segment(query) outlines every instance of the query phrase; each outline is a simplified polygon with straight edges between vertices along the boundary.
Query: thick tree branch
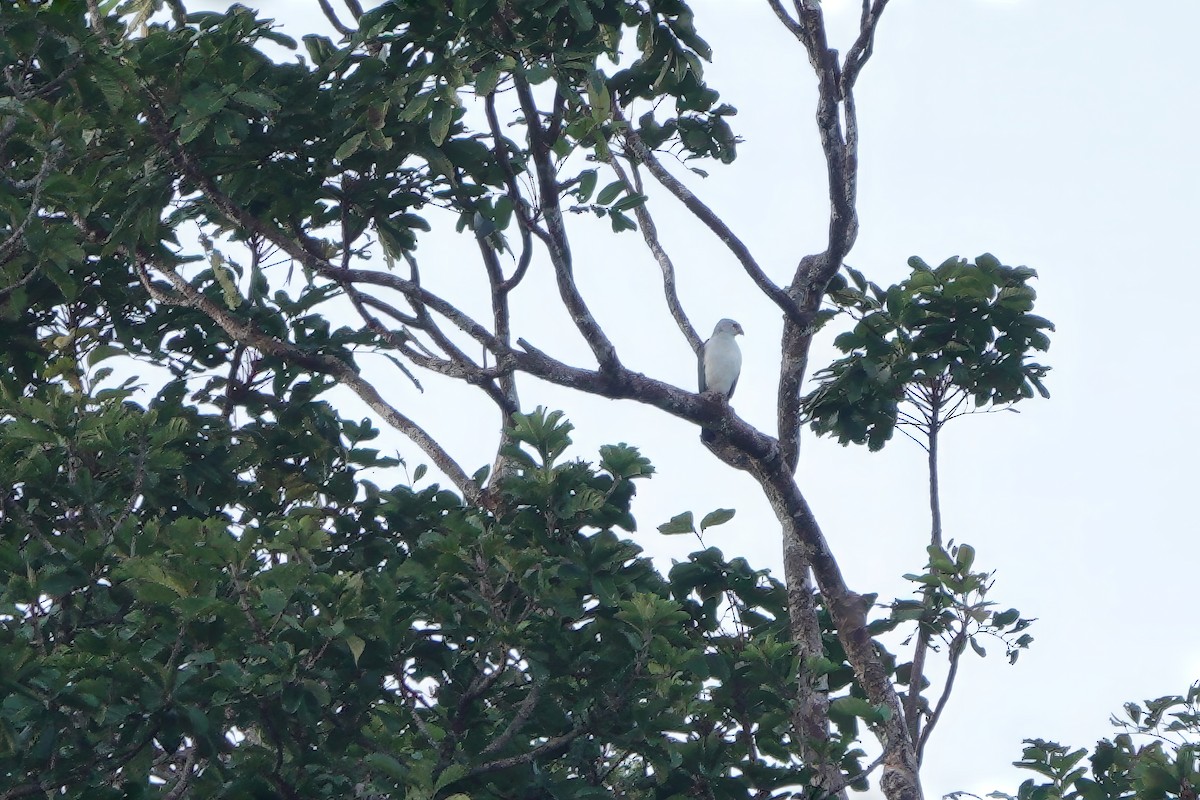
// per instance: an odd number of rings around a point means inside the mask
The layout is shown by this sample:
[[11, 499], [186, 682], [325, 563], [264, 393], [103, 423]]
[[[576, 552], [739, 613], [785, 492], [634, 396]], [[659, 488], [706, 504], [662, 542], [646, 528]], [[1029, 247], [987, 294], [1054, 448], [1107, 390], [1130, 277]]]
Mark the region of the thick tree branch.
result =
[[[866, 601], [847, 587], [793, 475], [798, 445], [798, 425], [781, 413], [782, 443], [748, 425], [716, 398], [706, 398], [624, 368], [579, 293], [572, 270], [550, 141], [528, 85], [519, 73], [513, 78], [529, 132], [531, 156], [539, 189], [538, 204], [547, 229], [525, 228], [546, 241], [563, 302], [600, 365], [595, 371], [565, 365], [529, 345], [516, 347], [414, 281], [392, 274], [339, 268], [320, 255], [318, 244], [298, 229], [292, 236], [252, 216], [220, 192], [218, 185], [192, 163], [183, 148], [178, 146], [158, 106], [151, 106], [150, 127], [184, 174], [235, 224], [265, 237], [327, 280], [377, 286], [400, 292], [414, 307], [440, 314], [496, 357], [498, 371], [519, 370], [556, 384], [607, 397], [633, 399], [698, 424], [718, 425], [724, 434], [718, 453], [728, 463], [750, 470], [769, 497], [783, 527], [789, 601], [796, 639], [807, 655], [820, 652], [819, 628], [814, 636], [810, 568], [832, 614], [845, 651], [870, 701], [893, 712], [884, 729], [884, 789], [890, 800], [920, 799], [915, 757], [896, 692], [866, 627]], [[789, 414], [798, 402], [814, 316], [828, 279], [838, 270], [856, 235], [855, 195], [857, 130], [849, 122], [843, 135], [841, 114], [853, 115], [853, 103], [846, 103], [836, 54], [826, 46], [819, 5], [803, 0], [798, 5], [799, 20], [790, 28], [805, 44], [819, 78], [818, 123], [827, 163], [831, 204], [829, 239], [824, 253], [802, 260], [788, 290], [773, 284], [734, 233], [660, 164], [632, 130], [627, 134], [634, 153], [652, 174], [723, 241], [753, 280], [785, 312], [785, 371], [780, 404]], [[209, 302], [205, 309], [235, 340], [242, 333], [254, 347], [286, 356], [348, 382], [358, 378], [351, 366], [334, 358], [288, 350], [294, 346], [268, 338], [259, 343], [244, 328], [246, 324], [207, 299], [173, 272], [167, 271], [172, 283], [188, 304]], [[503, 769], [565, 746], [587, 729], [585, 725], [528, 753], [477, 767], [477, 772]], [[823, 717], [820, 686], [810, 686], [801, 736]], [[490, 264], [493, 293], [507, 285]], [[384, 419], [398, 412], [383, 404]], [[869, 40], [861, 56], [869, 55]]]
[[781, 343], [780, 371], [777, 386], [777, 420], [778, 434], [786, 463], [793, 474], [798, 466], [801, 433], [803, 419], [800, 406], [800, 400], [813, 335], [816, 331], [815, 324], [800, 325], [785, 319]]
[[[883, 727], [884, 765], [881, 788], [889, 800], [919, 800], [921, 796], [917, 757], [898, 695], [867, 630], [866, 601], [849, 590], [792, 475], [798, 462], [801, 425], [799, 402], [815, 322], [826, 287], [842, 265], [857, 237], [858, 221], [856, 208], [858, 128], [852, 91], [854, 81], [869, 56], [873, 33], [886, 2], [877, 2], [864, 16], [858, 41], [852, 49], [854, 62], [850, 79], [844, 82], [836, 51], [828, 46], [821, 4], [813, 0], [794, 0], [795, 18], [776, 0], [767, 0], [777, 17], [804, 47], [818, 82], [817, 128], [826, 162], [830, 214], [825, 250], [800, 259], [787, 293], [799, 311], [785, 318], [777, 402], [782, 470], [759, 464], [752, 470], [770, 499], [783, 528], [786, 581], [789, 588], [789, 608], [792, 613], [807, 613], [799, 587], [804, 585], [810, 564], [856, 676], [871, 702], [889, 708], [891, 715]], [[803, 675], [799, 676], [802, 696], [807, 687]]]
[[866, 0], [860, 27], [860, 33], [847, 58], [845, 73], [839, 64], [837, 52], [828, 46], [821, 6], [809, 0], [796, 0], [798, 21], [788, 14], [778, 0], [767, 0], [778, 17], [804, 47], [818, 79], [817, 127], [826, 161], [830, 217], [825, 251], [802, 258], [787, 292], [802, 310], [798, 318], [785, 320], [777, 408], [780, 440], [788, 462], [794, 467], [798, 464], [801, 426], [799, 402], [816, 315], [828, 283], [841, 268], [856, 239], [858, 230], [857, 193], [859, 132], [853, 87], [858, 75], [872, 53], [873, 36], [888, 0]]
[[803, 548], [796, 546], [799, 539], [785, 537], [784, 556], [785, 583], [787, 588], [790, 632], [800, 650], [801, 664], [797, 678], [799, 702], [792, 718], [804, 762], [812, 767], [816, 775], [814, 785], [833, 793], [845, 800], [846, 795], [840, 768], [821, 754], [820, 746], [829, 740], [830, 732], [828, 681], [824, 676], [815, 677], [809, 668], [809, 660], [825, 656], [814, 586], [811, 577], [811, 569]]
[[[884, 770], [880, 785], [889, 800], [918, 800], [922, 797], [915, 750], [909, 738], [899, 697], [867, 628], [868, 602], [846, 585], [837, 563], [805, 499], [788, 471], [767, 459], [755, 459], [751, 471], [770, 501], [783, 528], [784, 537], [785, 571], [804, 562], [810, 564], [844, 650], [860, 685], [873, 705], [888, 707], [891, 714], [882, 727]], [[789, 573], [784, 576], [789, 587], [801, 579]]]

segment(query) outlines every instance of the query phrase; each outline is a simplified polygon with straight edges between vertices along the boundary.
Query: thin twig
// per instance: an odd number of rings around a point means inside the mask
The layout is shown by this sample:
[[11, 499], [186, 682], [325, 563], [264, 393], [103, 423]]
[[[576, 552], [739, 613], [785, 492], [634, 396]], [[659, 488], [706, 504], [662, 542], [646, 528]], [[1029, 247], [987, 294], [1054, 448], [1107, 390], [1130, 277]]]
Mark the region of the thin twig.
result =
[[[645, 201], [633, 209], [644, 240], [659, 266], [662, 273], [664, 294], [669, 310], [679, 329], [693, 351], [698, 354], [703, 342], [686, 315], [677, 293], [674, 265], [659, 240], [656, 226]], [[613, 152], [609, 149], [607, 162], [630, 192], [640, 192], [640, 188], [633, 185]]]
[[178, 768], [179, 776], [177, 781], [170, 791], [164, 796], [164, 800], [181, 800], [186, 794], [189, 788], [197, 758], [197, 749], [194, 745], [185, 749], [184, 763]]
[[964, 628], [953, 641], [948, 656], [950, 665], [942, 692], [935, 707], [929, 716], [916, 748], [918, 763], [923, 756], [924, 749], [936, 724], [939, 720], [951, 694], [954, 684], [962, 654], [966, 644], [966, 632]]
[[799, 310], [791, 297], [767, 276], [742, 240], [731, 230], [727, 224], [689, 189], [666, 169], [623, 116], [619, 109], [614, 107], [613, 112], [615, 118], [626, 125], [625, 138], [633, 154], [650, 171], [651, 175], [716, 235], [735, 257], [759, 289], [771, 299], [790, 317], [799, 315]]
[[[57, 167], [64, 153], [63, 149], [52, 144], [52, 150], [45, 155], [36, 175], [32, 180], [32, 194], [28, 212], [4, 242], [0, 243], [0, 266], [6, 264], [23, 240], [26, 229], [37, 215], [44, 186], [50, 175], [51, 171]], [[26, 275], [12, 284], [0, 290], [0, 301], [6, 299], [12, 292], [28, 283], [40, 271], [36, 262]]]

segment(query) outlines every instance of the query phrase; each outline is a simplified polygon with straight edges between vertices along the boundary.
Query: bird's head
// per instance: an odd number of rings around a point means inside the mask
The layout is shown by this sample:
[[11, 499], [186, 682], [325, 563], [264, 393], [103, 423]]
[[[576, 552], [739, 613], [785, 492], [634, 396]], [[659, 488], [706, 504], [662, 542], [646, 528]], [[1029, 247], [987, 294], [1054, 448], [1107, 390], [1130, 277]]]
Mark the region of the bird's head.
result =
[[714, 330], [714, 335], [726, 334], [730, 336], [744, 334], [742, 326], [737, 322], [731, 319], [726, 318], [720, 320], [717, 324]]

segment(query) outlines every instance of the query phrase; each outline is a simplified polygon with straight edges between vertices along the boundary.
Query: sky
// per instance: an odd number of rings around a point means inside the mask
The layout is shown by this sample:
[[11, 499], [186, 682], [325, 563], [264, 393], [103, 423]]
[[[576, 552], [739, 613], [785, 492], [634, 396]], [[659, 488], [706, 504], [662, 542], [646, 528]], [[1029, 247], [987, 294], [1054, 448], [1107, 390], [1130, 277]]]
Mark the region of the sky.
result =
[[[1200, 387], [1194, 363], [1195, 217], [1200, 208], [1200, 159], [1193, 141], [1200, 122], [1194, 35], [1200, 28], [1200, 5], [1187, 0], [1135, 4], [1096, 0], [892, 0], [880, 26], [874, 56], [859, 80], [861, 232], [848, 261], [883, 286], [904, 278], [911, 254], [932, 262], [991, 251], [1005, 263], [1039, 270], [1037, 311], [1059, 326], [1048, 355], [1050, 400], [1021, 403], [1021, 414], [991, 414], [958, 420], [944, 433], [941, 473], [946, 535], [977, 547], [977, 565], [997, 570], [992, 599], [1036, 619], [1033, 646], [1011, 667], [997, 646], [983, 660], [967, 655], [954, 697], [928, 748], [922, 776], [928, 799], [953, 791], [1013, 791], [1026, 776], [1013, 768], [1024, 738], [1041, 737], [1085, 747], [1112, 733], [1108, 718], [1126, 701], [1183, 692], [1200, 674], [1195, 587], [1200, 541], [1192, 494], [1197, 476], [1192, 402]], [[823, 249], [827, 221], [824, 168], [813, 121], [815, 90], [805, 55], [761, 0], [693, 0], [697, 28], [715, 50], [707, 81], [740, 110], [733, 127], [744, 139], [736, 162], [690, 184], [726, 219], [777, 282], [786, 282], [800, 256]], [[601, 444], [624, 440], [642, 448], [659, 470], [635, 500], [636, 540], [664, 569], [699, 546], [693, 538], [660, 536], [655, 527], [681, 511], [736, 507], [735, 520], [706, 534], [706, 543], [782, 575], [778, 524], [750, 478], [729, 472], [700, 445], [695, 427], [635, 404], [585, 397], [526, 379], [520, 386], [523, 404], [563, 409], [575, 425], [576, 456], [592, 459]], [[805, 436], [798, 478], [853, 590], [907, 598], [912, 587], [899, 577], [923, 567], [929, 527], [922, 450], [900, 437], [876, 455]], [[745, 363], [733, 406], [745, 419], [771, 431], [781, 318], [717, 241], [670, 198], [655, 192], [649, 205], [679, 272], [681, 299], [702, 335], [723, 316], [742, 322]], [[581, 290], [629, 366], [689, 388], [695, 382], [694, 357], [666, 314], [657, 268], [636, 234], [612, 235], [603, 221], [570, 218]], [[427, 379], [422, 395], [380, 363], [390, 401], [431, 429], [470, 471], [491, 460], [497, 417], [487, 402], [439, 379]], [[553, 353], [590, 363], [566, 316], [555, 310], [548, 267], [538, 264], [516, 298], [516, 333]], [[423, 243], [419, 255], [426, 278], [449, 290], [480, 279], [463, 238]], [[320, 23], [316, 2], [248, 1], [295, 36]], [[834, 46], [848, 48], [858, 19], [854, 2], [826, 0]], [[424, 460], [415, 448], [389, 437], [412, 467]], [[816, 345], [814, 365], [832, 358], [831, 333]], [[463, 304], [483, 311], [481, 298]]]

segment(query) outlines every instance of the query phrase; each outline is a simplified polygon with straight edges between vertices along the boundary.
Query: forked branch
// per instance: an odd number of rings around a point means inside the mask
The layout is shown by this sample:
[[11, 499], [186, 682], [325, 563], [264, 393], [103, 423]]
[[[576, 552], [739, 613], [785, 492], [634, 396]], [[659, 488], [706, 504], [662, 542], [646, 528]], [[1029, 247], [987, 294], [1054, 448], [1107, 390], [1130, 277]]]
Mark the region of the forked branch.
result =
[[389, 424], [412, 440], [472, 503], [481, 500], [481, 489], [432, 436], [414, 421], [384, 400], [376, 388], [346, 362], [329, 355], [309, 352], [263, 332], [247, 320], [235, 316], [199, 291], [169, 266], [159, 269], [171, 284], [175, 294], [169, 294], [154, 283], [149, 274], [147, 262], [141, 259], [137, 265], [139, 277], [145, 289], [157, 302], [196, 309], [214, 321], [234, 341], [336, 379], [353, 391]]

